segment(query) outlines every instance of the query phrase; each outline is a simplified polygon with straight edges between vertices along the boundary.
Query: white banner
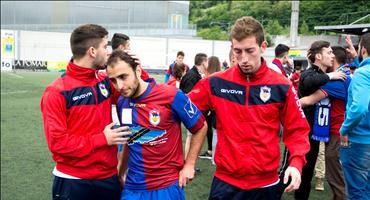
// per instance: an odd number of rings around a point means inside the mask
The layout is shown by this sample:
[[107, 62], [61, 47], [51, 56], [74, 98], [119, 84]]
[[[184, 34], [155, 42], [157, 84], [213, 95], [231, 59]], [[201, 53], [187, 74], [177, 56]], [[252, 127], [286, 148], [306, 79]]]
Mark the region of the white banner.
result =
[[9, 59], [1, 57], [1, 71], [11, 71], [12, 69], [13, 63], [13, 59]]

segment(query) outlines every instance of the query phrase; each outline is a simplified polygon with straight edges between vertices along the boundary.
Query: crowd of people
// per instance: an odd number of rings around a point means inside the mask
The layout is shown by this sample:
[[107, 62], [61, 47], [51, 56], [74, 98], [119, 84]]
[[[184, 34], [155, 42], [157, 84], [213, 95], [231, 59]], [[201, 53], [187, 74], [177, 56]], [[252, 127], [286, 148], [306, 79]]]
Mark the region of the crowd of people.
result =
[[[362, 34], [357, 51], [348, 36], [347, 47], [333, 46], [327, 41], [314, 41], [309, 48], [306, 56], [311, 66], [306, 69], [295, 66], [289, 56], [289, 47], [281, 43], [275, 47], [275, 58], [270, 64], [262, 57], [267, 45], [263, 27], [259, 21], [250, 16], [237, 19], [230, 32], [231, 46], [228, 63], [214, 56], [209, 57], [203, 53], [197, 53], [191, 68], [184, 63], [185, 52], [179, 50], [175, 60], [166, 71], [165, 84], [158, 84], [141, 66], [140, 59], [130, 51], [130, 37], [116, 32], [111, 40], [112, 52], [108, 50], [108, 32], [104, 27], [94, 24], [81, 25], [72, 32], [70, 42], [72, 57], [65, 73], [46, 88], [40, 103], [44, 124], [44, 129], [49, 149], [56, 164], [53, 170], [54, 180], [52, 190], [52, 199], [135, 199], [186, 199], [184, 189], [196, 175], [196, 158], [213, 158], [216, 168], [209, 194], [211, 200], [281, 199], [284, 192], [294, 192], [295, 199], [309, 199], [312, 180], [321, 142], [324, 147], [321, 153], [325, 159], [325, 177], [332, 191], [333, 199], [370, 199], [370, 33]], [[112, 122], [112, 105], [116, 106], [119, 124]], [[181, 129], [182, 125], [187, 129], [187, 137], [183, 150]], [[284, 156], [280, 157], [280, 142], [285, 145]], [[200, 152], [207, 137], [207, 149], [204, 153]]]

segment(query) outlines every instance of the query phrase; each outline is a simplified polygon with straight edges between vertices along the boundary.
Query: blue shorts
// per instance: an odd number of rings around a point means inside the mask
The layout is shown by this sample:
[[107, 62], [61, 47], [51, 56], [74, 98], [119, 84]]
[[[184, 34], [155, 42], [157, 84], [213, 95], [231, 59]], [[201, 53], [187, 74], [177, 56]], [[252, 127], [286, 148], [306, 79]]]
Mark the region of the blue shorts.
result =
[[180, 187], [178, 182], [175, 183], [165, 188], [157, 190], [149, 191], [142, 191], [136, 190], [124, 189], [121, 194], [121, 200], [175, 200], [173, 199], [180, 200], [185, 200], [185, 193], [184, 189]]

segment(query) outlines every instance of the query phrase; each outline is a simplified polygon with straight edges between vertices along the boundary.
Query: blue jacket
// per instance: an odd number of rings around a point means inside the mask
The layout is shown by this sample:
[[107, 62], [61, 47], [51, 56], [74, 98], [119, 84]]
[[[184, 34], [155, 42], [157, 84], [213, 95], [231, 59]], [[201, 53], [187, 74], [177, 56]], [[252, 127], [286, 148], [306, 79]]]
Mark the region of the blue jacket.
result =
[[348, 94], [348, 101], [346, 106], [346, 110], [345, 119], [342, 126], [340, 130], [340, 135], [348, 135], [348, 139], [352, 142], [366, 144], [370, 144], [370, 58], [366, 58], [355, 72], [349, 87]]

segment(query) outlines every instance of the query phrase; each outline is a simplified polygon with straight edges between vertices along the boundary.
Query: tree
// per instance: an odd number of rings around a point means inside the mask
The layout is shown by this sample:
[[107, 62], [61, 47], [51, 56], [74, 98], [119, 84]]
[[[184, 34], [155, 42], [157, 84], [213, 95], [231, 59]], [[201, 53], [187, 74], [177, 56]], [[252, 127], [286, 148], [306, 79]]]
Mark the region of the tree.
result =
[[229, 37], [227, 32], [223, 31], [219, 26], [215, 26], [211, 28], [205, 28], [198, 31], [197, 36], [204, 38], [202, 39], [217, 40], [228, 40]]
[[302, 21], [304, 22], [302, 23], [300, 28], [299, 29], [299, 33], [303, 35], [313, 35], [313, 34], [309, 29], [308, 25], [307, 25], [306, 21]]
[[285, 33], [286, 31], [280, 24], [277, 20], [269, 20], [265, 28], [265, 32], [271, 35], [281, 35]]

